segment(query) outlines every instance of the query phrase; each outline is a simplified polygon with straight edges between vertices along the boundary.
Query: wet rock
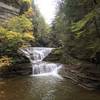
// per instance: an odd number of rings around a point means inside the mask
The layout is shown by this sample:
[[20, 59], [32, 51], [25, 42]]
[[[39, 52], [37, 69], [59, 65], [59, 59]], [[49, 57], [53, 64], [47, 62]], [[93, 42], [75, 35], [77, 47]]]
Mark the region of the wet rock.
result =
[[[66, 66], [61, 70], [63, 71], [60, 71], [60, 74], [65, 78], [71, 79], [72, 80], [78, 85], [86, 89], [91, 90], [95, 90], [99, 89], [100, 91], [100, 70], [99, 72], [95, 70], [93, 72], [93, 69], [92, 68], [95, 68], [91, 66], [91, 67], [92, 70], [88, 69], [90, 72], [85, 72], [87, 71], [86, 69], [84, 73], [84, 71], [76, 70], [75, 67], [77, 66], [70, 65], [72, 66], [68, 65], [64, 65]], [[78, 66], [77, 68], [79, 68]], [[94, 74], [91, 74], [92, 73]]]
[[47, 61], [54, 62], [58, 62], [59, 63], [62, 57], [62, 50], [58, 48], [59, 49], [55, 49], [43, 60], [45, 61], [49, 62]]
[[7, 78], [21, 75], [31, 75], [32, 73], [32, 68], [30, 64], [17, 64], [19, 65], [13, 66], [10, 68], [6, 70], [1, 70], [0, 73], [0, 78]]

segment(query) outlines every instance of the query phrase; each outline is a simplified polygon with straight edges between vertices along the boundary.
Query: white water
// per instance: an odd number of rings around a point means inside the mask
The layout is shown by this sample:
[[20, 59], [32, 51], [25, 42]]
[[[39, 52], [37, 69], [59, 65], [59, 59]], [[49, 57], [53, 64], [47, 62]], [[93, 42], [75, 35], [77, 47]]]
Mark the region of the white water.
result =
[[48, 53], [49, 55], [54, 48], [50, 48], [36, 47], [27, 47], [29, 48], [20, 49], [25, 55], [27, 57], [30, 59], [31, 63], [36, 63], [34, 62], [42, 61], [47, 55], [48, 57]]
[[54, 48], [50, 48], [38, 47], [28, 47], [30, 48], [24, 48], [19, 50], [23, 53], [24, 53], [24, 55], [28, 58], [29, 58], [30, 61], [32, 65], [32, 75], [35, 76], [43, 76], [48, 75], [59, 76], [60, 77], [58, 74], [59, 69], [62, 67], [62, 64], [52, 63], [44, 62], [43, 59], [51, 53]]

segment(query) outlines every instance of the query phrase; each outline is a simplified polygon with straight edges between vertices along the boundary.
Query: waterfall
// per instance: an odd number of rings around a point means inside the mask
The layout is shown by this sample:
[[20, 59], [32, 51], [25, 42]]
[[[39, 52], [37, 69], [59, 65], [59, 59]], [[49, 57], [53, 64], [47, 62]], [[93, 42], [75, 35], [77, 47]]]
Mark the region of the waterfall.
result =
[[32, 65], [32, 73], [35, 77], [36, 76], [40, 75], [38, 76], [43, 75], [54, 75], [58, 76], [58, 71], [62, 66], [62, 64], [55, 63], [51, 63], [45, 62], [42, 60], [51, 53], [54, 48], [50, 48], [40, 47], [30, 47], [21, 49], [20, 50], [27, 58], [29, 58], [30, 61]]

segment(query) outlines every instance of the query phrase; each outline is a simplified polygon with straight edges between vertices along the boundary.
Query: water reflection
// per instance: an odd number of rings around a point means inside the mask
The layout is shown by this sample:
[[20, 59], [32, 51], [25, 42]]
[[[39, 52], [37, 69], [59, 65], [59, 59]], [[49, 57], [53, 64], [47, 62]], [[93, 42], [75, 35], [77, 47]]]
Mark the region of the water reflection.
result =
[[32, 77], [28, 76], [30, 77], [19, 77], [11, 79], [1, 80], [0, 83], [0, 100], [100, 100], [100, 98], [99, 93], [94, 92], [85, 90], [81, 88], [80, 88], [74, 84], [69, 80], [63, 80], [56, 78], [52, 76], [42, 77]]

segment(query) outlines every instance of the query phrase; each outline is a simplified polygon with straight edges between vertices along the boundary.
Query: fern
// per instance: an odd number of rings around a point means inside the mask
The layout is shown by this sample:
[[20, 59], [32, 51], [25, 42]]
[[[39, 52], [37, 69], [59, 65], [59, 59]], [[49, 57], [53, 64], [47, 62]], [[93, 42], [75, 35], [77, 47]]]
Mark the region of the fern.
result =
[[94, 18], [97, 14], [95, 10], [92, 11], [86, 15], [83, 19], [77, 22], [72, 24], [71, 28], [72, 32], [77, 32], [82, 30], [80, 29], [83, 29], [88, 22]]

